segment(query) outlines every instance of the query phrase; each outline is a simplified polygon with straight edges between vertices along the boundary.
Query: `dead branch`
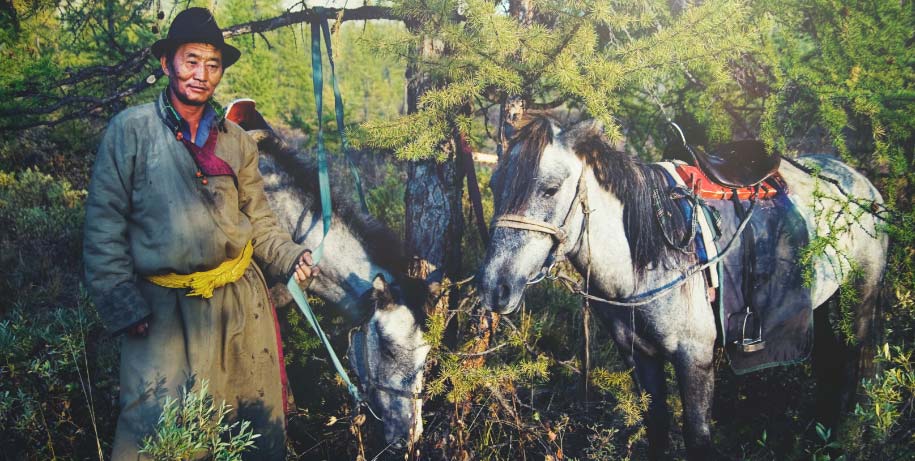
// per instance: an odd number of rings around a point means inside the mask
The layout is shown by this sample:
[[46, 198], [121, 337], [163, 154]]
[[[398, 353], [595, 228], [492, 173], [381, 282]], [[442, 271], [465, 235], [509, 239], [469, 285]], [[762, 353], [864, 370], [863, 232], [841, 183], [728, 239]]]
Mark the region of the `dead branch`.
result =
[[[233, 26], [223, 29], [223, 38], [230, 38], [247, 34], [264, 32], [295, 24], [312, 21], [319, 18], [314, 9], [286, 13], [277, 17], [263, 20], [254, 21]], [[325, 8], [323, 12], [325, 17], [332, 19], [339, 18], [340, 21], [369, 20], [400, 20], [389, 7], [373, 6], [365, 6], [351, 9], [333, 8]]]

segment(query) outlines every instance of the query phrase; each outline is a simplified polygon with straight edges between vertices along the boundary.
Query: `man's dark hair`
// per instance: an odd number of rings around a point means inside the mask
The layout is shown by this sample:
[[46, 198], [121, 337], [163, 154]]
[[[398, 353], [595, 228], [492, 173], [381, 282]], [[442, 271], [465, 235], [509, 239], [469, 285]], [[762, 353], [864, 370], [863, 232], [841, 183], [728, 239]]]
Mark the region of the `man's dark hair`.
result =
[[165, 55], [168, 66], [171, 68], [173, 67], [173, 60], [176, 54], [177, 50], [177, 48], [173, 48], [166, 51]]

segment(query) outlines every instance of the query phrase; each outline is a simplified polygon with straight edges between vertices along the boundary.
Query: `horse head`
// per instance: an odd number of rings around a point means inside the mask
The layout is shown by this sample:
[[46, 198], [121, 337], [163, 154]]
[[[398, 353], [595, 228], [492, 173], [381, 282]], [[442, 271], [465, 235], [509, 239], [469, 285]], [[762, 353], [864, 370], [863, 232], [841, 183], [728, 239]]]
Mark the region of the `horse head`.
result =
[[358, 377], [363, 395], [367, 400], [369, 407], [383, 422], [385, 439], [389, 443], [396, 443], [402, 440], [415, 443], [423, 431], [422, 414], [422, 401], [423, 373], [430, 346], [425, 340], [420, 325], [424, 325], [425, 305], [431, 297], [427, 286], [421, 281], [408, 279], [396, 284], [390, 283], [379, 273], [373, 281], [373, 288], [363, 296], [363, 306], [369, 310], [368, 319], [350, 333], [349, 360]]
[[478, 276], [483, 305], [502, 314], [513, 313], [522, 303], [523, 293], [527, 285], [547, 274], [554, 265], [580, 246], [587, 203], [586, 164], [575, 151], [581, 141], [606, 143], [598, 126], [587, 124], [562, 130], [556, 120], [545, 114], [538, 113], [528, 116], [521, 121], [505, 155], [493, 175], [490, 184], [494, 195], [495, 213], [491, 243]]

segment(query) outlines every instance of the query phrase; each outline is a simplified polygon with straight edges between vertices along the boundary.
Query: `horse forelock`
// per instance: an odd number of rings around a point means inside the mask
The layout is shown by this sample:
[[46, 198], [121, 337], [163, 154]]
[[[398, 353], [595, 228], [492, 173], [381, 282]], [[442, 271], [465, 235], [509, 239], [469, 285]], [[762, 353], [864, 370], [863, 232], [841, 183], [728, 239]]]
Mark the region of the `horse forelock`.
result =
[[533, 191], [534, 179], [538, 174], [539, 165], [546, 147], [554, 142], [554, 127], [558, 125], [558, 121], [545, 112], [535, 111], [529, 111], [516, 125], [516, 130], [509, 143], [508, 150], [513, 169], [505, 179], [502, 189], [510, 195], [504, 197], [507, 211], [515, 213], [521, 211]]

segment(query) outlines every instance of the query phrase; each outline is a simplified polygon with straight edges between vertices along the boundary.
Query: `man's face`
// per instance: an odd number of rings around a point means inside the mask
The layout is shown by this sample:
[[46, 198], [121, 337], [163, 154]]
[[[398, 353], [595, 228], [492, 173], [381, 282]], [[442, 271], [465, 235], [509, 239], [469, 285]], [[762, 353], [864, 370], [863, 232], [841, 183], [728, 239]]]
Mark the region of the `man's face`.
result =
[[222, 77], [223, 70], [221, 50], [210, 44], [202, 43], [188, 43], [179, 46], [176, 51], [172, 62], [168, 63], [166, 55], [159, 58], [163, 70], [169, 77], [169, 86], [173, 95], [182, 103], [197, 106], [205, 104], [212, 96]]

